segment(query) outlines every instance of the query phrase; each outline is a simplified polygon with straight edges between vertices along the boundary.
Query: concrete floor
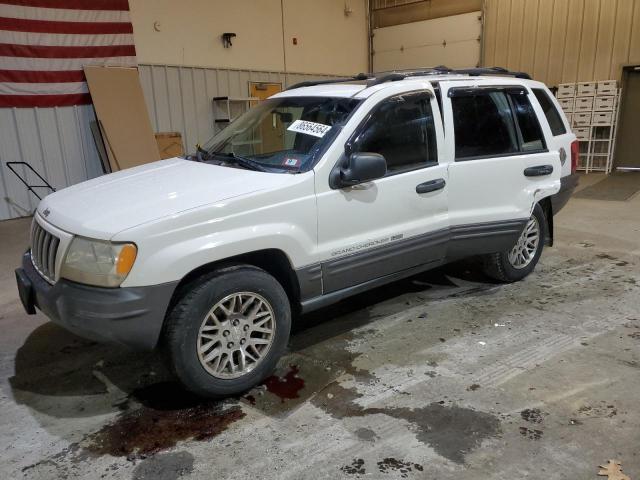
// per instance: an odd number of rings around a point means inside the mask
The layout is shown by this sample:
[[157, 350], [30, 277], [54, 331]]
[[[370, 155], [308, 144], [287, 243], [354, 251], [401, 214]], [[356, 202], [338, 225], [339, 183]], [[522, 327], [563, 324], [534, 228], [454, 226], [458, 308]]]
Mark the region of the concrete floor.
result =
[[[17, 298], [12, 270], [27, 242], [28, 219], [0, 223], [0, 412], [0, 478], [132, 478], [136, 479], [215, 478], [299, 478], [532, 479], [597, 479], [598, 466], [615, 457], [633, 480], [640, 475], [640, 195], [624, 203], [573, 199], [556, 219], [556, 246], [546, 249], [535, 273], [519, 284], [495, 285], [479, 274], [475, 262], [459, 263], [382, 288], [301, 319], [276, 376], [243, 398], [204, 404], [181, 391], [154, 355], [136, 353], [83, 340], [49, 323], [43, 315], [25, 316]], [[592, 174], [582, 180], [583, 186], [602, 178]]]

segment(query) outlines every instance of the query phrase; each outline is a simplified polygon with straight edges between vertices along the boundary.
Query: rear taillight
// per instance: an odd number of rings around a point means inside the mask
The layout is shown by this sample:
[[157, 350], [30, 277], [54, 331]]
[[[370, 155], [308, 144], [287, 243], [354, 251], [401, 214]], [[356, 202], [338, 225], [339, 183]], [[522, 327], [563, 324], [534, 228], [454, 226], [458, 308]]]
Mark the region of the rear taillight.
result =
[[578, 140], [574, 140], [571, 144], [571, 174], [576, 173], [578, 165], [579, 153], [579, 142]]

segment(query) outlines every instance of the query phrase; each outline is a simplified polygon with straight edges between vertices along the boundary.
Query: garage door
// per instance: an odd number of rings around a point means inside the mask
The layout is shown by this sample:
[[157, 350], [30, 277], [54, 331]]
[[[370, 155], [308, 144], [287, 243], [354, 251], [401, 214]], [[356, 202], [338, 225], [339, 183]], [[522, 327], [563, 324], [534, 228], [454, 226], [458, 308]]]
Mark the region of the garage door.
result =
[[398, 69], [405, 69], [443, 65], [453, 68], [478, 66], [480, 61], [481, 11], [374, 29], [373, 46], [373, 70], [377, 72]]

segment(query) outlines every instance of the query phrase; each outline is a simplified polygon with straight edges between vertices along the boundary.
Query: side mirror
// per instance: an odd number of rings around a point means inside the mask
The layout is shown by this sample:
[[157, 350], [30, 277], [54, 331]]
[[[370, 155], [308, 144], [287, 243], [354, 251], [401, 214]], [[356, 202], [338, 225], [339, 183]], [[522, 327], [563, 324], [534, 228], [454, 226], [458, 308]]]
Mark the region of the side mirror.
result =
[[383, 177], [387, 171], [387, 167], [385, 157], [377, 153], [361, 152], [350, 154], [348, 165], [340, 169], [340, 186], [346, 187], [355, 185]]

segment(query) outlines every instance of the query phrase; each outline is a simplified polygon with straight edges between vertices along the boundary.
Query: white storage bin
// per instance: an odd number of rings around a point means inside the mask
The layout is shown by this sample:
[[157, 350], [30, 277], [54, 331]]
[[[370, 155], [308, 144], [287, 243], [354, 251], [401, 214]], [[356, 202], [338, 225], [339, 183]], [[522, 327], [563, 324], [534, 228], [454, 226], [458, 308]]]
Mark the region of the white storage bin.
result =
[[559, 98], [558, 101], [561, 107], [564, 112], [573, 112], [574, 108], [574, 98], [572, 97], [570, 98]]
[[596, 89], [596, 82], [581, 82], [577, 84], [577, 95], [580, 96], [591, 96], [595, 95]]
[[579, 113], [574, 113], [573, 116], [573, 125], [577, 127], [584, 126], [589, 126], [591, 123], [591, 112], [581, 112]]
[[576, 97], [574, 105], [574, 112], [583, 111], [591, 111], [593, 108], [593, 97]]
[[576, 85], [574, 84], [560, 84], [557, 91], [556, 96], [558, 98], [562, 98], [571, 97], [575, 96]]
[[604, 96], [600, 97], [595, 97], [593, 110], [598, 111], [610, 111], [614, 109], [615, 103], [615, 96]]
[[612, 125], [613, 112], [594, 112], [592, 115], [592, 119], [591, 124], [594, 125]]
[[568, 124], [571, 126], [572, 124], [572, 119], [573, 115], [570, 113], [566, 113], [565, 115], [567, 119]]
[[617, 80], [607, 80], [605, 81], [601, 81], [597, 82], [596, 94], [600, 95], [611, 95], [616, 93], [617, 89]]
[[573, 129], [574, 132], [578, 140], [582, 141], [586, 141], [590, 139], [590, 132], [591, 128], [589, 127], [578, 127]]

